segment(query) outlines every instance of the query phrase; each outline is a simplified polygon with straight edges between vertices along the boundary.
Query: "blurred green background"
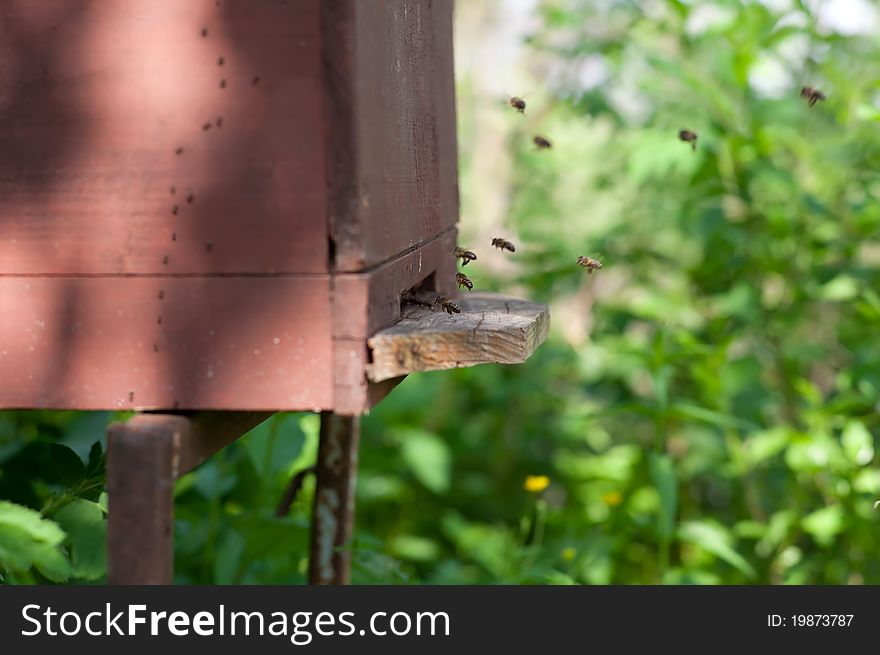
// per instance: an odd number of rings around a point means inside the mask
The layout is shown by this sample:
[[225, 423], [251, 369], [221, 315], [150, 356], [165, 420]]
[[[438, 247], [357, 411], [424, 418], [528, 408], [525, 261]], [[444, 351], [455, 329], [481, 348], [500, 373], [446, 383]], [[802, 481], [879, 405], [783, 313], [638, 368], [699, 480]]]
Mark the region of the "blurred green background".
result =
[[[363, 421], [353, 577], [358, 583], [774, 583], [880, 583], [877, 438], [880, 391], [880, 50], [876, 4], [861, 1], [469, 0], [457, 4], [456, 33], [462, 206], [460, 242], [480, 255], [466, 270], [478, 288], [500, 290], [551, 304], [552, 335], [527, 364], [412, 375]], [[297, 583], [305, 581], [311, 480], [283, 520], [273, 513], [291, 475], [314, 462], [319, 418], [312, 415], [278, 415], [180, 481], [176, 490], [176, 576], [179, 583]], [[0, 574], [4, 582], [101, 582], [106, 572], [102, 439], [110, 414], [0, 412]], [[798, 93], [805, 83], [819, 87], [828, 97], [811, 109]], [[575, 265], [577, 255], [599, 256], [605, 268], [591, 276]], [[516, 242], [516, 255], [490, 251], [493, 235]], [[682, 127], [699, 133], [697, 152], [676, 137]], [[551, 139], [554, 149], [537, 153], [530, 143], [534, 133]], [[526, 98], [525, 116], [506, 105], [510, 94]]]

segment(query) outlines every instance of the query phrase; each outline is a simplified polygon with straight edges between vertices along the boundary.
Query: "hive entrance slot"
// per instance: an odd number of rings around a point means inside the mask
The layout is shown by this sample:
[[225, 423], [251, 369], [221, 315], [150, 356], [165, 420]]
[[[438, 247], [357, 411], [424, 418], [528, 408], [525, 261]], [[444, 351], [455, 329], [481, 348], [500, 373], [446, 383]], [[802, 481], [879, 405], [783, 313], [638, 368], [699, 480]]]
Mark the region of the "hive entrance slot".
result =
[[335, 240], [332, 236], [328, 236], [328, 255], [329, 269], [334, 271], [336, 262], [336, 244]]
[[402, 292], [400, 298], [401, 316], [408, 308], [415, 307], [419, 307], [432, 306], [433, 302], [437, 295], [436, 290], [436, 273], [434, 271], [414, 286]]

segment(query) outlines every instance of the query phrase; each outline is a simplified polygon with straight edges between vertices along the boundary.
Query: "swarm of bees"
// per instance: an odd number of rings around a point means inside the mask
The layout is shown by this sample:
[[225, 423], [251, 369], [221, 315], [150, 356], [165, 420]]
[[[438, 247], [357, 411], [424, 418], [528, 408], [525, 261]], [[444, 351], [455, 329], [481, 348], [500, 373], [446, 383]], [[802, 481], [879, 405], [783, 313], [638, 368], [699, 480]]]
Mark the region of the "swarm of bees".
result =
[[[430, 305], [432, 309], [439, 308], [451, 315], [462, 312], [460, 306], [444, 296], [438, 294]], [[477, 261], [477, 254], [470, 250], [456, 246], [453, 252], [456, 259], [460, 261], [462, 267], [473, 261]], [[602, 263], [597, 259], [591, 257], [579, 256], [576, 263], [586, 269], [589, 274], [602, 268]], [[516, 247], [513, 242], [501, 237], [494, 237], [491, 241], [491, 246], [512, 253], [516, 253]], [[457, 271], [455, 280], [459, 290], [463, 287], [470, 291], [474, 289], [474, 283], [467, 275]], [[525, 114], [526, 102], [520, 97], [511, 95], [506, 103], [520, 114]], [[542, 135], [536, 135], [531, 138], [536, 150], [545, 150], [553, 148], [551, 141]], [[696, 143], [696, 134], [686, 130], [681, 130], [680, 139], [691, 141], [694, 148]], [[427, 305], [429, 302], [423, 302], [416, 298], [409, 298], [410, 302]]]
[[[800, 90], [800, 96], [806, 99], [809, 107], [813, 107], [817, 102], [826, 100], [826, 95], [815, 87], [807, 85]], [[602, 262], [595, 257], [581, 255], [577, 257], [576, 264], [586, 270], [588, 275], [603, 268]], [[683, 129], [678, 130], [678, 140], [690, 144], [692, 151], [697, 151], [698, 133], [690, 129]], [[438, 306], [449, 314], [460, 313], [460, 307], [445, 297], [438, 295], [434, 302], [433, 307]], [[466, 266], [470, 261], [474, 261], [478, 258], [474, 252], [456, 246], [454, 251], [455, 257], [461, 260], [461, 265]], [[515, 244], [501, 237], [496, 237], [491, 240], [491, 245], [503, 251], [516, 252]], [[520, 96], [510, 96], [507, 101], [508, 105], [519, 113], [525, 115], [526, 103]], [[547, 150], [552, 148], [552, 142], [542, 135], [533, 135], [532, 140], [536, 150]], [[459, 289], [465, 286], [470, 292], [473, 288], [473, 282], [466, 274], [458, 272], [455, 277]]]

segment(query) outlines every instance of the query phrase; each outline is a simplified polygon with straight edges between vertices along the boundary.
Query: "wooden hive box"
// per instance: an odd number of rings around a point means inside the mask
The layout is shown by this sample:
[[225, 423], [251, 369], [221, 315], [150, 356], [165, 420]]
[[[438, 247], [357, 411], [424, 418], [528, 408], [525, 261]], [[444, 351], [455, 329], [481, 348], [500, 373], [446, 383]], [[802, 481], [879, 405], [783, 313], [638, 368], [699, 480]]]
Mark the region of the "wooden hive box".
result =
[[453, 296], [458, 202], [453, 76], [451, 0], [186, 0], [9, 0], [0, 19], [0, 408], [112, 409], [332, 410], [342, 414], [361, 414], [395, 382], [367, 383], [367, 337], [400, 318], [400, 292], [419, 286]]
[[[437, 294], [454, 297], [458, 197], [452, 45], [452, 0], [7, 0], [0, 15], [0, 408], [156, 410], [108, 428], [109, 580], [120, 584], [169, 583], [173, 574], [173, 482], [275, 411], [322, 411], [321, 433], [316, 465], [310, 579], [319, 583], [348, 581], [360, 416], [409, 372], [493, 362], [523, 362], [547, 335], [547, 307], [495, 294], [476, 294], [460, 301], [462, 313], [448, 316], [431, 308]], [[403, 294], [420, 299], [424, 305], [402, 306]]]

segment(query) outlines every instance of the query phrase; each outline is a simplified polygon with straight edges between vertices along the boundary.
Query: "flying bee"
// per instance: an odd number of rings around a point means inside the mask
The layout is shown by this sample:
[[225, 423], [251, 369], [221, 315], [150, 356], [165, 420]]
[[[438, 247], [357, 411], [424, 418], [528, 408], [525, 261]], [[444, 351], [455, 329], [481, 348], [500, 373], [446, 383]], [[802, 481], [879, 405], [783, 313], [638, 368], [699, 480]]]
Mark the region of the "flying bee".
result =
[[438, 296], [434, 301], [435, 306], [439, 305], [442, 311], [446, 311], [450, 316], [454, 313], [460, 313], [461, 311], [460, 307], [456, 304], [447, 298], [443, 296]]
[[690, 143], [693, 151], [696, 151], [698, 137], [697, 133], [687, 129], [683, 129], [679, 131], [678, 137], [681, 141]]
[[519, 113], [524, 114], [526, 107], [526, 102], [521, 98], [514, 96], [509, 98], [508, 103], [512, 108], [516, 109]]
[[476, 260], [477, 258], [476, 254], [471, 251], [459, 247], [455, 247], [454, 252], [455, 257], [462, 259], [462, 266], [466, 266], [468, 262]]
[[471, 279], [462, 273], [456, 273], [456, 281], [458, 285], [459, 289], [463, 286], [467, 288], [471, 292], [473, 288], [473, 283]]
[[492, 246], [497, 247], [502, 250], [508, 250], [511, 252], [515, 252], [515, 245], [511, 242], [502, 238], [493, 238], [491, 244]]
[[811, 107], [815, 105], [817, 101], [826, 100], [825, 94], [811, 86], [804, 86], [800, 92], [800, 96], [808, 100], [808, 105]]
[[576, 263], [586, 269], [588, 274], [592, 274], [593, 271], [601, 269], [603, 266], [601, 262], [597, 259], [591, 257], [585, 256], [579, 256]]
[[533, 138], [533, 142], [537, 150], [543, 150], [552, 148], [552, 145], [550, 141], [544, 137], [536, 134]]

